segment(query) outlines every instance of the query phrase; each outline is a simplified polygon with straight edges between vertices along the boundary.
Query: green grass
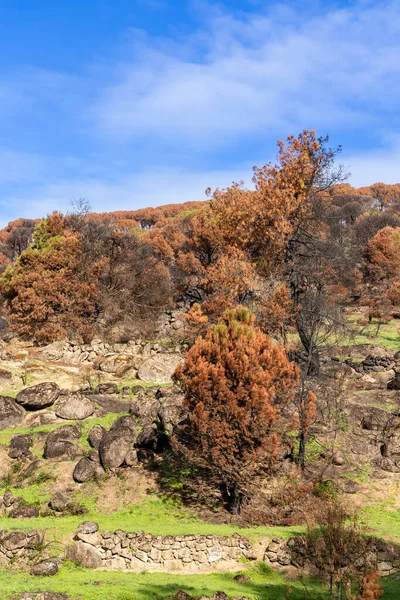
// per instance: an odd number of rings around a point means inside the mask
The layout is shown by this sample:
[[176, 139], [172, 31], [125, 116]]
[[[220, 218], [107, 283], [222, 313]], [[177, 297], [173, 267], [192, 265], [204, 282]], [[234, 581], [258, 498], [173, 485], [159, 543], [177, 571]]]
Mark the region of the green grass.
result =
[[[46, 502], [50, 499], [51, 493], [45, 489], [43, 484], [34, 484], [24, 488], [11, 488], [12, 492], [15, 497], [22, 497], [27, 504], [32, 504], [40, 506]], [[6, 488], [0, 488], [0, 495], [4, 495]], [[46, 487], [49, 486], [51, 487], [51, 482], [49, 485], [49, 481], [46, 481]]]
[[[181, 589], [197, 598], [203, 595], [211, 596], [218, 591], [223, 591], [231, 597], [248, 597], [254, 600], [305, 600], [322, 600], [326, 595], [326, 588], [317, 579], [306, 579], [305, 583], [308, 593], [306, 593], [301, 582], [288, 580], [281, 574], [275, 573], [263, 564], [254, 567], [246, 571], [251, 580], [242, 584], [234, 580], [235, 573], [220, 573], [189, 575], [158, 573], [135, 573], [96, 571], [88, 570], [65, 563], [56, 576], [51, 578], [33, 577], [21, 572], [14, 572], [10, 578], [10, 570], [0, 569], [0, 586], [2, 590], [2, 598], [7, 599], [12, 595], [23, 592], [41, 590], [66, 593], [76, 600], [160, 600], [174, 595]], [[387, 578], [382, 582], [385, 590], [382, 600], [399, 600], [400, 582], [394, 578]], [[288, 595], [289, 586], [293, 591]]]
[[[255, 568], [248, 572], [251, 578], [251, 582], [239, 583], [233, 580], [235, 573], [224, 573], [189, 575], [157, 573], [126, 573], [91, 571], [70, 565], [65, 565], [56, 576], [50, 579], [30, 577], [22, 573], [15, 573], [11, 579], [8, 571], [0, 569], [0, 581], [3, 597], [24, 591], [42, 590], [67, 593], [77, 600], [117, 600], [154, 600], [174, 596], [178, 590], [182, 589], [193, 596], [212, 595], [218, 591], [223, 591], [230, 596], [245, 596], [258, 600], [284, 600], [289, 586], [293, 586], [292, 600], [299, 600], [304, 597], [301, 583], [286, 581], [283, 576], [264, 568]], [[312, 597], [317, 599], [319, 584], [310, 580], [309, 585], [313, 593]]]
[[[369, 325], [361, 326], [356, 322], [364, 316], [360, 313], [353, 313], [346, 318], [351, 330], [348, 335], [340, 336], [333, 335], [325, 343], [331, 346], [344, 346], [373, 345], [386, 347], [393, 351], [400, 350], [400, 320], [396, 319], [381, 325], [377, 332], [377, 323], [374, 318]], [[297, 333], [292, 333], [288, 335], [288, 342], [290, 346], [296, 346], [301, 344]], [[344, 359], [350, 357], [342, 355], [340, 358]]]
[[348, 317], [348, 322], [356, 328], [355, 336], [348, 339], [348, 345], [358, 345], [371, 344], [386, 347], [394, 351], [400, 350], [400, 320], [394, 319], [387, 323], [382, 324], [377, 333], [377, 323], [374, 318], [368, 326], [361, 326], [357, 324], [357, 320], [363, 316], [357, 313]]
[[[49, 539], [60, 540], [73, 535], [76, 531], [78, 525], [84, 520], [94, 520], [98, 522], [101, 530], [107, 530], [114, 531], [118, 529], [123, 529], [127, 531], [136, 531], [140, 530], [157, 535], [182, 535], [187, 534], [206, 535], [211, 534], [229, 536], [236, 532], [251, 539], [256, 540], [265, 537], [288, 537], [302, 531], [302, 527], [256, 527], [242, 528], [234, 525], [224, 524], [213, 524], [207, 523], [197, 518], [187, 511], [179, 507], [173, 501], [156, 497], [145, 500], [140, 504], [128, 505], [122, 509], [111, 514], [107, 515], [96, 512], [95, 498], [86, 496], [79, 492], [74, 495], [74, 500], [85, 503], [90, 512], [84, 516], [56, 516], [25, 519], [13, 519], [6, 517], [0, 517], [0, 528], [11, 530], [29, 530], [33, 528], [47, 529]], [[13, 493], [33, 498], [35, 493], [29, 494], [24, 490], [13, 490]]]
[[392, 411], [398, 408], [398, 406], [397, 404], [389, 403], [383, 403], [376, 402], [370, 404], [370, 406], [371, 406], [384, 409], [390, 411]]
[[372, 504], [364, 508], [361, 514], [362, 517], [374, 534], [379, 537], [389, 539], [398, 544], [400, 544], [400, 509], [396, 507], [393, 500], [389, 500], [386, 502]]

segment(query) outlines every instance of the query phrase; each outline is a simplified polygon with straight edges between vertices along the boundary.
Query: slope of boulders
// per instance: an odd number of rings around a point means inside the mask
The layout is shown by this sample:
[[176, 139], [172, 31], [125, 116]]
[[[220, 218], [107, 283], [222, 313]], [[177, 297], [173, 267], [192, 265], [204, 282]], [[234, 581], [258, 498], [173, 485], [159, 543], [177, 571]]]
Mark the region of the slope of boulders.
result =
[[[10, 422], [16, 425], [30, 428], [30, 434], [17, 434], [11, 437], [8, 447], [8, 457], [16, 464], [25, 466], [17, 478], [24, 486], [23, 477], [29, 478], [28, 469], [34, 470], [47, 464], [74, 463], [70, 478], [80, 484], [103, 477], [119, 468], [134, 467], [169, 448], [169, 438], [174, 426], [185, 419], [182, 394], [175, 388], [154, 389], [146, 392], [141, 386], [134, 386], [130, 391], [130, 396], [124, 398], [115, 383], [100, 383], [96, 389], [71, 393], [58, 387], [55, 383], [47, 382], [25, 388], [15, 398], [4, 398], [4, 418], [8, 427]], [[10, 507], [4, 506], [4, 512], [10, 516], [37, 516], [39, 508], [23, 506], [22, 499], [10, 499]], [[111, 413], [116, 414], [113, 422], [107, 428], [98, 423], [82, 430], [82, 423], [94, 417], [103, 418]], [[52, 426], [48, 434], [41, 431], [35, 432], [35, 428], [45, 424]]]

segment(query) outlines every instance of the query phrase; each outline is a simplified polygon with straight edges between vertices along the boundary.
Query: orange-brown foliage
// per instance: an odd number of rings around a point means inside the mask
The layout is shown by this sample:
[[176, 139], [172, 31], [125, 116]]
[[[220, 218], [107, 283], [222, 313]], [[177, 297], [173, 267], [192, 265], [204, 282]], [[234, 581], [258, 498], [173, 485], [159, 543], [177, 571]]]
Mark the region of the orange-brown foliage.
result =
[[240, 306], [227, 312], [224, 318], [203, 337], [198, 338], [188, 353], [183, 365], [177, 369], [174, 378], [182, 387], [185, 393], [185, 405], [189, 413], [188, 424], [183, 427], [175, 439], [175, 447], [183, 453], [191, 464], [206, 471], [216, 481], [223, 486], [232, 503], [237, 502], [254, 474], [268, 470], [277, 459], [280, 442], [284, 433], [292, 424], [284, 418], [284, 411], [293, 400], [299, 377], [298, 368], [288, 360], [283, 351], [254, 325], [254, 318], [246, 308]]

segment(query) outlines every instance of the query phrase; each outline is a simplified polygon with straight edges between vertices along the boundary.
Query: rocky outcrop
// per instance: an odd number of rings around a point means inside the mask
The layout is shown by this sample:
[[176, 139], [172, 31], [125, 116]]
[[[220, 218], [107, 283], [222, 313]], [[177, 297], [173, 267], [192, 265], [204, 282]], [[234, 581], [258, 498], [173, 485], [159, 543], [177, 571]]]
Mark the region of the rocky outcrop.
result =
[[109, 382], [111, 383], [106, 383], [100, 384], [96, 387], [95, 392], [95, 394], [118, 394], [119, 392], [118, 385], [115, 383]]
[[119, 467], [123, 464], [128, 453], [131, 449], [135, 440], [136, 434], [130, 427], [125, 426], [121, 426], [105, 433], [99, 445], [99, 454], [102, 466], [107, 469], [113, 469]]
[[[275, 569], [286, 568], [290, 566], [311, 572], [318, 566], [311, 562], [307, 556], [307, 552], [301, 542], [301, 538], [292, 537], [288, 539], [278, 538], [274, 538], [266, 543], [264, 558], [265, 562]], [[371, 536], [366, 538], [366, 543], [368, 550], [364, 559], [359, 559], [359, 567], [361, 572], [367, 568], [375, 569], [381, 577], [393, 574], [399, 571], [400, 567], [400, 550], [392, 544]]]
[[0, 532], [0, 565], [6, 565], [16, 563], [22, 566], [27, 566], [35, 556], [37, 545], [41, 542], [41, 537], [38, 531], [34, 530], [25, 532], [19, 531], [14, 531], [8, 532], [4, 530]]
[[157, 416], [161, 424], [162, 429], [169, 435], [171, 435], [174, 428], [185, 420], [187, 416], [187, 411], [183, 405], [184, 395], [176, 388], [171, 388], [167, 389], [161, 389], [157, 391], [156, 398], [159, 402], [157, 412]]
[[28, 410], [40, 410], [52, 406], [57, 399], [60, 393], [60, 388], [56, 383], [51, 382], [47, 383], [41, 383], [24, 389], [16, 395], [16, 403]]
[[0, 396], [0, 429], [4, 429], [15, 426], [19, 425], [23, 420], [25, 416], [25, 412], [24, 408], [16, 403], [14, 399], [4, 396]]
[[[116, 373], [120, 367], [124, 369], [127, 365], [136, 369], [142, 360], [161, 352], [165, 353], [170, 352], [178, 353], [185, 352], [188, 346], [177, 341], [168, 347], [156, 342], [147, 342], [138, 338], [134, 340], [111, 343], [106, 342], [99, 338], [95, 338], [89, 344], [81, 344], [68, 340], [52, 343], [41, 350], [42, 355], [45, 360], [56, 362], [60, 361], [73, 364], [83, 364], [96, 363], [98, 367], [101, 358], [126, 355], [129, 359], [124, 366], [123, 361], [118, 361], [116, 366], [112, 365], [114, 358], [104, 362], [104, 372]], [[173, 312], [162, 316], [156, 327], [157, 338], [168, 338], [170, 342], [173, 337], [179, 336], [184, 327], [183, 312]]]
[[[388, 348], [372, 347], [366, 357], [358, 360], [351, 358], [345, 359], [341, 366], [346, 366], [351, 368], [353, 373], [360, 377], [364, 387], [369, 385], [372, 389], [378, 387], [387, 387], [387, 389], [400, 389], [396, 386], [400, 384], [400, 355], [392, 353]], [[337, 365], [340, 364], [338, 358], [333, 358]]]
[[133, 356], [128, 354], [112, 354], [97, 358], [94, 364], [96, 368], [105, 373], [112, 374], [117, 377], [121, 377], [125, 375], [129, 372], [131, 377], [135, 377], [136, 373], [135, 366], [136, 362]]
[[6, 490], [2, 499], [1, 506], [1, 510], [2, 514], [7, 516], [11, 518], [33, 518], [39, 516], [39, 510], [37, 506], [26, 503], [24, 499], [20, 497], [14, 497], [10, 490]]

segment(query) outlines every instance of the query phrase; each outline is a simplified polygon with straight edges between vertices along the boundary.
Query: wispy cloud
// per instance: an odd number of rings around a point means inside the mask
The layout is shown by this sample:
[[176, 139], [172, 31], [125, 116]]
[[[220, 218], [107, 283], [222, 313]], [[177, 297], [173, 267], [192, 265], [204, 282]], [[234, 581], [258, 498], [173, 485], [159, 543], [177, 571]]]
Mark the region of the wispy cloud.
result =
[[182, 142], [197, 147], [211, 144], [218, 147], [229, 144], [232, 138], [246, 134], [269, 135], [306, 126], [322, 127], [326, 129], [350, 127], [354, 129], [365, 127], [366, 119], [373, 125], [384, 126], [385, 111], [397, 110], [400, 93], [400, 63], [397, 59], [400, 51], [400, 15], [397, 2], [370, 5], [356, 4], [351, 8], [336, 10], [313, 19], [302, 20], [301, 11], [287, 13], [280, 20], [267, 15], [243, 15], [239, 18], [215, 11], [202, 30], [183, 40], [184, 54], [178, 44], [133, 34], [131, 60], [119, 65], [114, 74], [115, 82], [105, 87], [94, 110], [98, 130], [104, 135], [135, 139], [148, 136]]

